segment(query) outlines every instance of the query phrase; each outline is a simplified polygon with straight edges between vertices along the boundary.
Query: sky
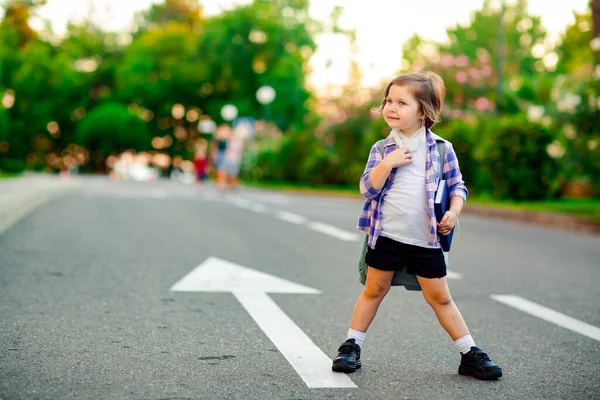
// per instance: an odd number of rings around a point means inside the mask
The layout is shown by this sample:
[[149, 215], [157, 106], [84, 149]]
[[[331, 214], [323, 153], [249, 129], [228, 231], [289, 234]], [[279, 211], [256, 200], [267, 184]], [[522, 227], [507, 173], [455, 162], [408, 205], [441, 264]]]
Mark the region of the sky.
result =
[[[377, 85], [382, 80], [389, 80], [401, 69], [401, 46], [414, 32], [427, 39], [443, 42], [446, 38], [445, 28], [468, 22], [472, 12], [482, 6], [484, 0], [462, 0], [458, 1], [438, 0], [311, 0], [310, 13], [316, 19], [325, 20], [336, 5], [342, 5], [345, 10], [340, 21], [342, 27], [356, 30], [358, 50], [357, 61], [363, 73], [363, 84], [367, 86]], [[39, 10], [37, 17], [51, 21], [53, 31], [59, 35], [64, 32], [67, 21], [80, 21], [91, 15], [94, 22], [109, 31], [123, 31], [128, 29], [135, 12], [147, 9], [153, 3], [163, 2], [159, 0], [48, 0], [46, 5]], [[349, 67], [350, 49], [347, 41], [338, 35], [323, 35], [317, 39], [318, 49], [311, 62], [313, 72], [309, 80], [317, 89], [329, 84], [343, 84], [347, 79]], [[548, 0], [529, 0], [529, 12], [540, 17], [551, 38], [556, 38], [573, 19], [573, 11], [581, 12], [587, 8], [589, 0], [552, 1], [551, 7]], [[207, 15], [214, 15], [237, 4], [246, 4], [251, 0], [200, 0]], [[42, 22], [33, 20], [32, 25], [37, 28]], [[328, 58], [333, 62], [327, 67]], [[90, 3], [93, 7], [90, 13]]]

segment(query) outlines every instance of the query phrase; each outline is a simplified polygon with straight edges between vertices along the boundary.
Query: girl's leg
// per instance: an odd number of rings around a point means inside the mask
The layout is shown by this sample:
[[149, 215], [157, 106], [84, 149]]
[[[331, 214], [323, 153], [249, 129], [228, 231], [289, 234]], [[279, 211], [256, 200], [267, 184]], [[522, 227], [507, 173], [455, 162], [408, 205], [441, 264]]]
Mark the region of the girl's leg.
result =
[[390, 289], [391, 283], [395, 271], [384, 271], [369, 267], [366, 282], [363, 290], [355, 306], [350, 326], [351, 329], [361, 332], [366, 332], [374, 318], [381, 302]]
[[421, 286], [425, 300], [433, 309], [440, 323], [450, 336], [455, 341], [469, 334], [467, 326], [460, 312], [451, 297], [447, 283], [447, 277], [430, 279], [416, 276]]
[[459, 374], [473, 377], [483, 380], [493, 380], [502, 377], [502, 369], [491, 361], [486, 353], [476, 346], [463, 319], [461, 314], [451, 298], [447, 284], [447, 277], [441, 278], [428, 279], [416, 276], [420, 284], [426, 301], [434, 310], [439, 322], [452, 338], [457, 348], [461, 354], [461, 363], [458, 370]]
[[374, 318], [380, 304], [390, 288], [394, 271], [385, 271], [379, 270], [369, 267], [365, 286], [355, 306], [348, 334], [348, 340], [342, 344], [338, 350], [338, 355], [333, 361], [332, 370], [338, 372], [353, 372], [361, 367], [360, 352], [361, 354], [361, 346], [368, 328]]

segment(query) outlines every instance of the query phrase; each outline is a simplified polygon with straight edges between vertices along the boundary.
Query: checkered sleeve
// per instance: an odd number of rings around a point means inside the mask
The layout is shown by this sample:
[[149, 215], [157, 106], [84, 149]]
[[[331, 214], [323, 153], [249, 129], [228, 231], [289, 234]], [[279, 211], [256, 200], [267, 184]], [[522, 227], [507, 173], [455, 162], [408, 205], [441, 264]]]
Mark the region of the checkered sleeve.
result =
[[451, 143], [446, 141], [445, 151], [446, 157], [443, 169], [443, 177], [447, 182], [449, 189], [449, 197], [460, 196], [466, 202], [468, 191], [464, 182], [460, 171], [458, 159]]
[[383, 187], [378, 190], [374, 189], [370, 181], [370, 174], [373, 169], [382, 161], [382, 156], [379, 150], [378, 143], [375, 143], [372, 147], [370, 151], [368, 160], [363, 174], [360, 180], [360, 185], [359, 185], [361, 194], [367, 198], [367, 199], [371, 199], [375, 197], [382, 191]]

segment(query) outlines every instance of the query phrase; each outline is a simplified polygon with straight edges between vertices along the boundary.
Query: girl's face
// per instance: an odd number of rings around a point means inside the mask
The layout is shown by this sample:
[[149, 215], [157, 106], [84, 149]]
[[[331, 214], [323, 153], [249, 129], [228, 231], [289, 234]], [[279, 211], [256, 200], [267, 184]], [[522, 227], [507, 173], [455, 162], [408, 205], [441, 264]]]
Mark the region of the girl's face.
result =
[[413, 133], [421, 127], [421, 118], [420, 105], [407, 86], [391, 85], [383, 110], [383, 115], [384, 119], [390, 128], [400, 130], [405, 134], [409, 135]]

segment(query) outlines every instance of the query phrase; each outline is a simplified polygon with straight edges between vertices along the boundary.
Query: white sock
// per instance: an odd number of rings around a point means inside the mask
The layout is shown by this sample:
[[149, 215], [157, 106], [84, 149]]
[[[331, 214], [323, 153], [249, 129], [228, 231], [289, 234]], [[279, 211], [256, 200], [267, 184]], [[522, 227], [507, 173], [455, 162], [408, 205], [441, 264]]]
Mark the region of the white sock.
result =
[[471, 349], [471, 347], [477, 346], [476, 345], [470, 333], [456, 340], [454, 343], [457, 348], [461, 354], [465, 354], [469, 352]]
[[366, 336], [366, 332], [362, 332], [349, 328], [347, 336], [347, 339], [355, 339], [355, 343], [360, 346], [362, 346], [362, 344]]

